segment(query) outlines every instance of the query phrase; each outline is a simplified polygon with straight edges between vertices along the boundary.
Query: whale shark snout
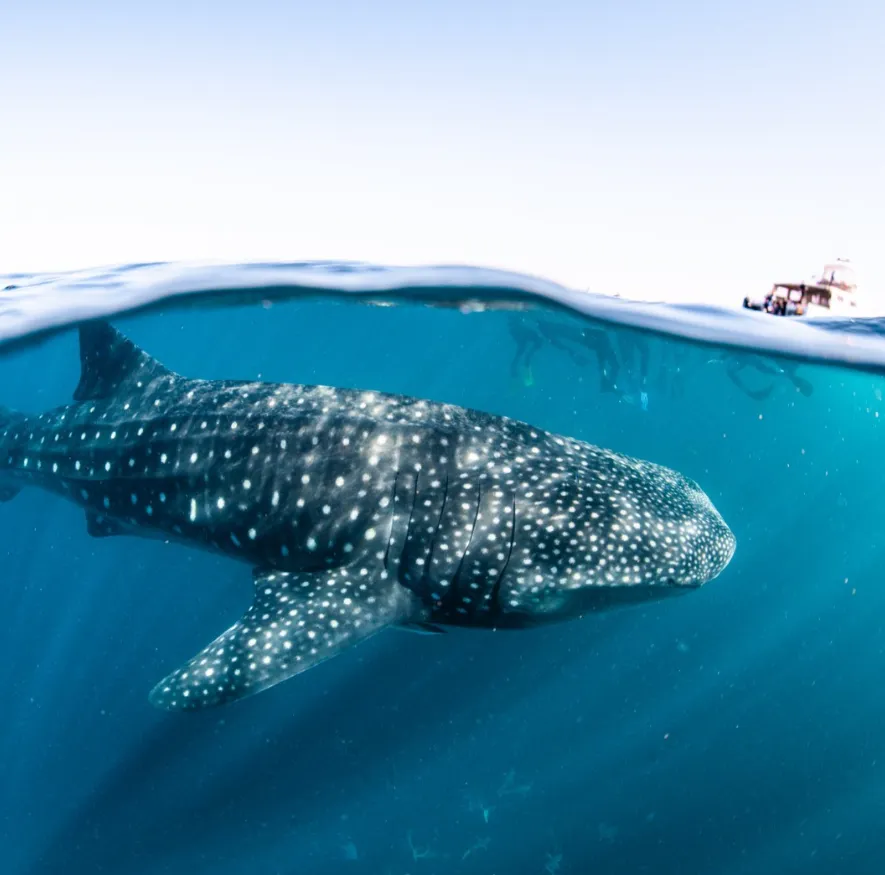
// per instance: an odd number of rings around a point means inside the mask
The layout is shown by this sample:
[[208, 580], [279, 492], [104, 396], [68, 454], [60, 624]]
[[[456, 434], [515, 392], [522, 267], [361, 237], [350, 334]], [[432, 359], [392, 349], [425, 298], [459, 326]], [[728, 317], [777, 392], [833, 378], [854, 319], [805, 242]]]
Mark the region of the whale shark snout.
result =
[[669, 499], [669, 507], [678, 509], [678, 519], [657, 523], [658, 534], [663, 536], [662, 550], [658, 554], [668, 567], [662, 569], [668, 584], [694, 590], [718, 577], [731, 562], [737, 543], [735, 536], [707, 494], [692, 480], [677, 474], [676, 479], [680, 481], [674, 490], [677, 494]]
[[736, 537], [719, 513], [715, 511], [715, 516], [712, 522], [712, 543], [708, 549], [707, 568], [705, 582], [715, 579], [723, 572], [733, 558], [736, 548]]
[[690, 502], [695, 505], [695, 511], [687, 528], [688, 547], [680, 564], [684, 580], [693, 576], [693, 581], [687, 585], [696, 587], [704, 585], [719, 576], [730, 563], [736, 548], [736, 540], [735, 536], [707, 494], [694, 481], [687, 481]]
[[597, 562], [597, 570], [604, 570], [604, 574], [596, 574], [592, 582], [625, 589], [678, 591], [696, 589], [713, 580], [728, 566], [736, 547], [736, 538], [710, 498], [696, 482], [676, 471], [658, 464], [617, 456], [603, 481], [607, 507], [597, 513], [598, 527], [590, 533], [591, 549], [605, 557]]
[[696, 530], [687, 536], [687, 545], [682, 559], [678, 565], [674, 580], [675, 585], [696, 589], [717, 578], [725, 569], [733, 557], [736, 546], [736, 538], [719, 513], [713, 509], [708, 513], [695, 518], [692, 527]]
[[665, 583], [678, 588], [696, 589], [717, 578], [728, 565], [736, 550], [736, 539], [733, 533], [709, 497], [695, 481], [675, 472], [667, 472], [673, 482], [667, 504], [670, 517], [665, 520], [659, 519], [652, 527], [658, 538], [651, 537], [653, 547], [659, 548], [656, 554]]

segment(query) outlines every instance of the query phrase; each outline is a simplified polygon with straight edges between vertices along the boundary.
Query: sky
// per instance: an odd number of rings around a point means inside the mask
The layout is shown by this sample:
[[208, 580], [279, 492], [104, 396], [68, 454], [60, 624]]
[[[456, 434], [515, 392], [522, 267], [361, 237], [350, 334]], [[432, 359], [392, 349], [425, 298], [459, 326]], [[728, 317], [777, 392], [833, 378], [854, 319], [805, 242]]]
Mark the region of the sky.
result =
[[779, 280], [809, 279], [828, 259], [851, 257], [864, 295], [885, 297], [885, 4], [871, 0], [832, 2], [675, 0], [671, 2], [388, 2], [154, 2], [147, 4], [38, 2], [0, 6], [4, 51], [0, 86], [0, 272], [58, 270], [148, 260], [346, 259], [392, 264], [472, 264], [526, 272], [575, 287], [627, 296], [733, 304]]

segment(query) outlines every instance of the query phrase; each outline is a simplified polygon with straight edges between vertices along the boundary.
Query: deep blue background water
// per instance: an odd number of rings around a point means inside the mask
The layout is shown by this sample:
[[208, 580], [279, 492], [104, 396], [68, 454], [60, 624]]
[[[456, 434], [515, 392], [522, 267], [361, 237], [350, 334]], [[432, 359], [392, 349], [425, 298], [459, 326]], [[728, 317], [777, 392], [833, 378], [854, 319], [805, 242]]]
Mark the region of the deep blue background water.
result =
[[[115, 323], [168, 366], [187, 375], [331, 384], [406, 393], [499, 413], [678, 469], [701, 484], [737, 535], [737, 555], [719, 580], [682, 598], [529, 632], [456, 632], [430, 638], [392, 631], [259, 696], [217, 711], [172, 716], [150, 708], [147, 690], [236, 619], [251, 597], [249, 568], [176, 546], [127, 538], [89, 539], [82, 513], [52, 496], [29, 490], [0, 507], [0, 702], [0, 871], [14, 874], [75, 873], [261, 875], [346, 872], [398, 875], [544, 873], [550, 854], [562, 854], [560, 873], [880, 873], [885, 845], [885, 654], [882, 511], [885, 472], [881, 451], [884, 379], [834, 368], [800, 365], [815, 392], [806, 398], [781, 378], [766, 401], [752, 401], [731, 383], [709, 349], [679, 348], [685, 393], [674, 398], [673, 339], [655, 339], [648, 412], [600, 390], [597, 370], [547, 346], [534, 359], [531, 385], [510, 370], [516, 347], [508, 324], [537, 315], [365, 306], [313, 299], [276, 306], [153, 314]], [[0, 403], [30, 412], [68, 402], [79, 375], [74, 332], [0, 359]], [[435, 854], [414, 860], [411, 844]], [[486, 837], [487, 848], [463, 854]]]

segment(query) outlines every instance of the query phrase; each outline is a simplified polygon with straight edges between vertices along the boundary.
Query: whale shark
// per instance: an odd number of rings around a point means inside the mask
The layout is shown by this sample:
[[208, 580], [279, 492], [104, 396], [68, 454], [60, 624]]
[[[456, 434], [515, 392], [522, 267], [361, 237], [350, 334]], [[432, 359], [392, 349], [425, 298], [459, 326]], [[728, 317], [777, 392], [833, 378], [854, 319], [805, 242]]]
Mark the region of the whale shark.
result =
[[280, 683], [390, 627], [437, 635], [449, 627], [521, 629], [692, 591], [718, 576], [732, 559], [736, 538], [700, 486], [678, 472], [510, 419], [448, 404], [372, 391], [291, 384], [192, 379], [170, 370], [105, 321], [79, 324], [80, 376], [71, 404], [35, 415], [0, 410], [0, 500], [9, 501], [23, 486], [40, 486], [83, 508], [88, 534], [97, 538], [133, 536], [170, 540], [216, 552], [253, 568], [253, 601], [240, 619], [199, 653], [158, 683], [148, 697], [155, 706], [172, 711], [201, 709], [239, 700]]

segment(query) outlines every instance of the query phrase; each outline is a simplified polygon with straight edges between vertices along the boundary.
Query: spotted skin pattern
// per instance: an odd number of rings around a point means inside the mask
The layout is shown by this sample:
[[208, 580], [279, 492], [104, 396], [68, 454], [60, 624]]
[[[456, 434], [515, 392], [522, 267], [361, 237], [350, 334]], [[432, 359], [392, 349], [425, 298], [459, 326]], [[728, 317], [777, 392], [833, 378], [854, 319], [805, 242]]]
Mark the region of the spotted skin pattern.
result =
[[153, 688], [151, 702], [169, 710], [196, 709], [240, 699], [287, 679], [390, 625], [434, 633], [446, 626], [516, 628], [571, 619], [621, 604], [651, 600], [693, 589], [716, 577], [732, 559], [736, 539], [700, 487], [675, 471], [542, 431], [524, 423], [444, 404], [374, 392], [283, 384], [194, 380], [172, 373], [104, 322], [91, 322], [80, 327], [81, 377], [72, 405], [30, 417], [5, 410], [0, 417], [0, 499], [8, 500], [25, 484], [59, 493], [85, 509], [88, 533], [96, 537], [127, 535], [173, 539], [248, 563], [254, 574], [254, 600], [245, 615], [219, 638]]

